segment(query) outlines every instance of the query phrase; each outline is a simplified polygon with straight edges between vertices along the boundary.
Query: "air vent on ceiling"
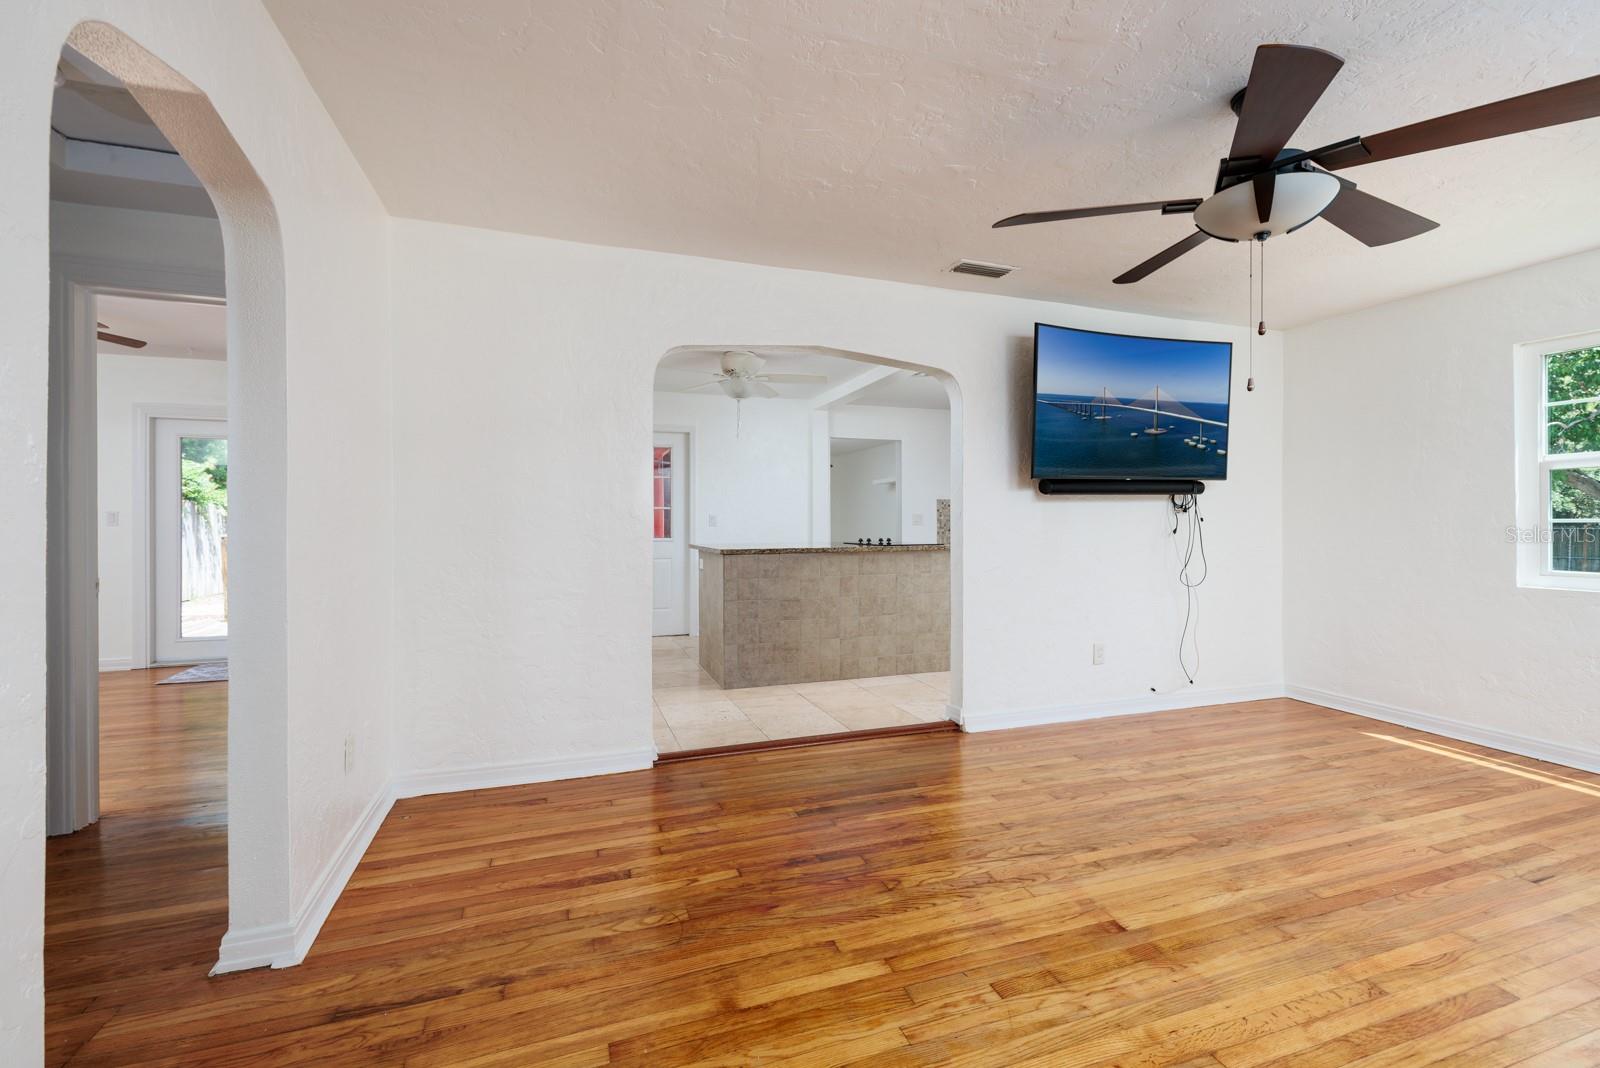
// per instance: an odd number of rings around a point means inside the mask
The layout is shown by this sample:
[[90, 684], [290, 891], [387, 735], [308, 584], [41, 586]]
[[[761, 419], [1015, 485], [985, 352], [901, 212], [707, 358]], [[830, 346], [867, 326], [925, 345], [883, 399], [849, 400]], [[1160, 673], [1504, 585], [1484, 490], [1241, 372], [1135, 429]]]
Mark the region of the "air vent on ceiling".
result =
[[988, 278], [1002, 278], [1016, 269], [1012, 266], [976, 261], [963, 260], [956, 263], [950, 270], [955, 273], [959, 273]]

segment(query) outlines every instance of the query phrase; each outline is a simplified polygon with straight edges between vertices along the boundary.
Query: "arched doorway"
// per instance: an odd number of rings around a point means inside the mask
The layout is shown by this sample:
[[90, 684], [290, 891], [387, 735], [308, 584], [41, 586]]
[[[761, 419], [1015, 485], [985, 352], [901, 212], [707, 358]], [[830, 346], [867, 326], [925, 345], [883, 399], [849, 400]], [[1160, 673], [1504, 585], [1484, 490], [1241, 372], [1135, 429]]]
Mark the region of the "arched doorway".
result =
[[960, 392], [950, 375], [929, 366], [831, 347], [780, 345], [678, 346], [664, 355], [656, 368], [651, 473], [653, 727], [659, 756], [878, 733], [951, 729], [951, 706], [959, 707], [961, 647], [960, 536], [962, 464]]
[[[112, 25], [95, 21], [78, 24], [66, 40], [71, 49], [117, 79], [177, 151], [209, 194], [221, 226], [228, 306], [229, 582], [232, 617], [227, 724], [226, 846], [227, 912], [220, 968], [269, 964], [283, 956], [280, 946], [229, 951], [232, 934], [285, 924], [288, 892], [285, 547], [286, 407], [283, 254], [277, 215], [268, 191], [205, 93]], [[99, 818], [99, 710], [97, 700], [95, 547], [98, 521], [93, 470], [95, 422], [93, 369], [96, 292], [172, 289], [151, 283], [147, 264], [99, 257], [52, 261], [52, 293], [47, 605], [47, 826], [51, 834], [68, 834]], [[179, 291], [209, 299], [222, 296], [201, 282]]]

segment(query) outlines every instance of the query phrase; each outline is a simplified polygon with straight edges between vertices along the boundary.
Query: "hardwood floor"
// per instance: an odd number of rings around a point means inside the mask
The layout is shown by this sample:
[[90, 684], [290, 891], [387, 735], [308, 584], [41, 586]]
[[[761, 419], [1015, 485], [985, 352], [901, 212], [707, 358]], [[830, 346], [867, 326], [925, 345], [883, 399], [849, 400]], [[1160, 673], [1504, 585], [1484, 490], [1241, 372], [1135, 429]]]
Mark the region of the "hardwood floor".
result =
[[47, 839], [46, 923], [47, 1063], [60, 1064], [128, 1005], [162, 997], [166, 990], [203, 983], [226, 927], [226, 682], [156, 686], [179, 668], [101, 675], [101, 821], [72, 835]]
[[174, 744], [219, 767], [217, 698], [165, 692], [108, 713], [106, 759], [131, 807], [87, 837], [52, 842], [48, 960], [51, 1058], [77, 1065], [748, 1065], [1245, 1066], [1600, 1065], [1600, 779], [1285, 700], [971, 736], [942, 734], [694, 761], [623, 775], [399, 802], [302, 967], [205, 978], [223, 925], [216, 771], [189, 776], [173, 768]]

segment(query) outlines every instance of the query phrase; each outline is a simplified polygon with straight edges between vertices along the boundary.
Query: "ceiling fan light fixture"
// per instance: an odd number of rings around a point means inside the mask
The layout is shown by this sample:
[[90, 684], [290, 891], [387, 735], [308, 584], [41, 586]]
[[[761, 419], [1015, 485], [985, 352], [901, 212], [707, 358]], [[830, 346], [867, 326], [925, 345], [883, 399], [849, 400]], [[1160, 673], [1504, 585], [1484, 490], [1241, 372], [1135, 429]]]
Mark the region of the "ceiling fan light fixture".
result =
[[1245, 181], [1225, 188], [1204, 201], [1194, 210], [1193, 219], [1196, 226], [1211, 237], [1232, 241], [1246, 241], [1286, 234], [1317, 218], [1339, 194], [1341, 186], [1338, 179], [1322, 171], [1300, 170], [1274, 174], [1270, 213], [1265, 223], [1260, 219], [1253, 182]]

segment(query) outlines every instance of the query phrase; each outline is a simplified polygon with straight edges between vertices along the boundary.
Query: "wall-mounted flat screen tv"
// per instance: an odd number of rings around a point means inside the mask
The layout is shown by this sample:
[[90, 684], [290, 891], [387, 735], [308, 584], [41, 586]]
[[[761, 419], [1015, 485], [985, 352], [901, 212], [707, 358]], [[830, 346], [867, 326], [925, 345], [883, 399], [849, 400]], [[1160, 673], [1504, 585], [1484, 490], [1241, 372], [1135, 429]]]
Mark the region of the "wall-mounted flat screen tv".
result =
[[1226, 479], [1229, 445], [1229, 414], [1232, 343], [1141, 337], [1035, 324], [1034, 424], [1032, 474], [1035, 479]]

